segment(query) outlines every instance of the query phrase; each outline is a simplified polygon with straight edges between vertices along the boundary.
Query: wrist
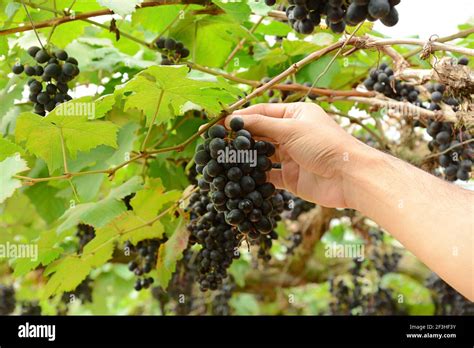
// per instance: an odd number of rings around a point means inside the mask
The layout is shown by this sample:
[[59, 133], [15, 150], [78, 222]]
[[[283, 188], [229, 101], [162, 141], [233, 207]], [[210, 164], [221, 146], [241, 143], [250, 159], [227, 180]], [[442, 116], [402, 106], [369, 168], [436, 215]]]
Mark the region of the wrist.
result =
[[358, 142], [349, 148], [343, 155], [344, 160], [340, 170], [340, 174], [342, 181], [342, 186], [346, 207], [360, 211], [364, 210], [363, 204], [364, 200], [362, 197], [366, 196], [367, 190], [370, 190], [370, 184], [377, 180], [377, 169], [386, 156], [385, 154], [361, 142], [357, 141]]

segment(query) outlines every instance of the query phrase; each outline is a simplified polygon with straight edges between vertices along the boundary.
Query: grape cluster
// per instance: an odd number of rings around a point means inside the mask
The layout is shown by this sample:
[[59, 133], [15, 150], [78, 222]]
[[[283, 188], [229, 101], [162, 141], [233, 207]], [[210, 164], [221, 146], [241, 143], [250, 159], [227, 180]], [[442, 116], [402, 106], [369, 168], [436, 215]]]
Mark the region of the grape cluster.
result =
[[392, 292], [388, 289], [384, 289], [377, 283], [374, 289], [369, 290], [363, 281], [365, 272], [370, 272], [373, 266], [354, 259], [354, 264], [349, 274], [345, 276], [340, 276], [335, 279], [330, 277], [329, 282], [329, 291], [332, 296], [330, 307], [329, 314], [334, 315], [397, 315], [406, 314], [403, 308], [398, 308], [394, 301]]
[[16, 303], [15, 297], [15, 293], [14, 288], [10, 286], [0, 285], [0, 315], [8, 315], [12, 313], [14, 311]]
[[22, 302], [21, 303], [21, 315], [38, 316], [40, 316], [42, 311], [41, 306], [40, 306], [38, 301], [24, 301]]
[[390, 245], [383, 242], [383, 233], [377, 230], [369, 230], [369, 236], [371, 243], [369, 250], [369, 259], [377, 272], [381, 276], [387, 273], [394, 272], [396, 271], [400, 260], [402, 255]]
[[[274, 185], [266, 181], [266, 172], [272, 168], [272, 161], [268, 158], [276, 152], [273, 144], [263, 141], [254, 141], [251, 134], [244, 128], [243, 118], [237, 117], [232, 120], [230, 125], [232, 130], [228, 133], [222, 125], [215, 125], [210, 128], [207, 134], [207, 139], [203, 145], [198, 146], [195, 158], [198, 173], [202, 174], [199, 184], [201, 191], [207, 192], [214, 208], [217, 212], [223, 212], [227, 223], [251, 239], [257, 239], [260, 234], [269, 234], [276, 225], [274, 217], [274, 208], [283, 204], [283, 196], [275, 195], [276, 191]], [[221, 161], [220, 156], [228, 151], [239, 151], [256, 154], [255, 168], [249, 163], [232, 163], [224, 159]]]
[[[326, 24], [335, 33], [343, 33], [347, 25], [354, 26], [366, 20], [373, 21], [379, 20], [385, 25], [390, 27], [396, 25], [399, 19], [398, 12], [395, 7], [401, 0], [288, 0], [290, 6], [286, 8], [286, 14], [289, 22], [293, 29], [299, 33], [304, 34], [311, 34], [320, 23], [324, 15]], [[277, 2], [274, 0], [264, 0], [268, 6], [272, 6]]]
[[[455, 127], [454, 123], [429, 120], [427, 122], [427, 133], [433, 138], [428, 144], [430, 151], [434, 153], [443, 152], [438, 159], [439, 164], [444, 170], [444, 176], [448, 181], [463, 180], [469, 180], [472, 169], [472, 162], [474, 154], [474, 143], [469, 143], [460, 145], [460, 143], [471, 139], [472, 135], [463, 127]], [[401, 101], [407, 101], [417, 106], [434, 111], [441, 110], [441, 102], [451, 107], [454, 111], [458, 111], [460, 103], [458, 99], [447, 93], [446, 86], [440, 83], [429, 83], [426, 88], [430, 94], [430, 98], [429, 103], [423, 103], [420, 99], [420, 90], [411, 84], [401, 82], [395, 78], [393, 71], [387, 64], [383, 63], [376, 69], [372, 69], [369, 76], [364, 82], [365, 87], [369, 90], [374, 90], [381, 93], [390, 98]], [[467, 65], [469, 61], [462, 57], [457, 63]], [[423, 125], [417, 121], [416, 125]], [[453, 150], [447, 151], [450, 147]]]
[[36, 65], [31, 65], [18, 63], [14, 65], [12, 71], [18, 75], [24, 72], [28, 76], [32, 77], [28, 82], [30, 92], [29, 96], [29, 100], [34, 103], [34, 112], [39, 115], [45, 116], [47, 112], [51, 111], [58, 105], [73, 98], [68, 94], [69, 90], [68, 82], [72, 81], [80, 72], [78, 66], [78, 62], [74, 57], [69, 57], [66, 51], [62, 50], [57, 50], [51, 53], [46, 50], [36, 46], [32, 46], [27, 51], [30, 56], [36, 61]]
[[75, 291], [63, 293], [62, 298], [62, 302], [68, 304], [75, 301], [77, 299], [81, 300], [82, 304], [88, 302], [92, 303], [93, 299], [92, 295], [93, 291], [93, 282], [91, 278], [87, 277], [73, 290]]
[[168, 241], [166, 236], [162, 238], [148, 239], [138, 242], [136, 246], [129, 242], [126, 242], [125, 248], [136, 254], [135, 259], [129, 262], [128, 269], [135, 274], [138, 278], [135, 283], [134, 288], [137, 292], [143, 289], [147, 289], [153, 284], [154, 280], [153, 277], [147, 277], [147, 274], [153, 270], [156, 266], [158, 252], [160, 245]]
[[257, 244], [259, 247], [258, 252], [257, 254], [259, 259], [264, 260], [262, 261], [267, 262], [271, 260], [271, 256], [270, 252], [273, 244], [273, 240], [274, 240], [278, 239], [278, 235], [276, 231], [272, 230], [269, 234], [263, 235], [260, 236], [258, 240], [252, 241], [250, 242], [253, 244]]
[[370, 91], [376, 90], [374, 91], [381, 93], [390, 98], [400, 101], [406, 100], [415, 105], [421, 106], [422, 104], [421, 100], [419, 99], [420, 91], [414, 86], [396, 79], [394, 75], [394, 71], [385, 63], [383, 63], [377, 68], [375, 68], [370, 71], [369, 76], [364, 82], [364, 86]]
[[155, 44], [157, 48], [161, 53], [161, 65], [172, 65], [177, 64], [180, 60], [189, 57], [190, 51], [186, 48], [182, 42], [177, 41], [172, 38], [161, 37], [156, 40]]
[[288, 198], [289, 196], [289, 201], [288, 208], [289, 212], [287, 217], [291, 220], [297, 220], [301, 214], [305, 213], [311, 210], [317, 206], [313, 203], [302, 199], [302, 198], [295, 196], [290, 193], [286, 192], [287, 196]]
[[353, 306], [352, 303], [354, 299], [351, 293], [351, 289], [342, 278], [331, 278], [328, 280], [329, 284], [329, 291], [332, 296], [329, 306], [329, 314], [334, 315], [346, 315], [350, 314], [350, 310]]
[[79, 253], [81, 253], [85, 245], [92, 240], [95, 236], [95, 231], [94, 227], [86, 224], [80, 223], [77, 227], [76, 237], [78, 237], [79, 241], [78, 249]]
[[[431, 152], [439, 152], [443, 153], [438, 158], [439, 165], [443, 168], [446, 180], [450, 181], [461, 180], [465, 181], [469, 180], [472, 169], [472, 162], [474, 154], [474, 143], [469, 143], [461, 145], [461, 143], [471, 139], [472, 135], [468, 132], [464, 126], [460, 127], [455, 127], [454, 123], [446, 122], [441, 122], [433, 120], [428, 120], [427, 128], [427, 132], [433, 139], [427, 144]], [[448, 94], [446, 86], [440, 83], [437, 82], [433, 83], [429, 83], [426, 87], [430, 94], [431, 101], [428, 109], [434, 111], [441, 110], [441, 103], [448, 105], [455, 111], [458, 111], [460, 103], [458, 99]], [[458, 60], [458, 64], [465, 65], [469, 64], [467, 58], [463, 57]]]
[[[474, 143], [469, 143], [462, 145], [459, 144], [473, 137], [463, 128], [456, 130], [453, 123], [430, 120], [428, 122], [427, 132], [433, 139], [427, 144], [431, 152], [443, 152], [438, 159], [439, 164], [444, 170], [445, 179], [449, 181], [461, 180], [465, 181], [469, 180], [472, 169], [472, 161], [474, 154]], [[451, 147], [452, 149], [448, 151]]]
[[[199, 190], [191, 195], [189, 205], [186, 210], [190, 215], [191, 220], [187, 227], [191, 233], [190, 240], [191, 243], [198, 243], [203, 246], [196, 258], [196, 262], [198, 266], [198, 274], [197, 281], [199, 282], [201, 291], [214, 290], [218, 289], [222, 284], [223, 279], [227, 278], [227, 268], [231, 266], [232, 261], [240, 256], [238, 249], [240, 242], [237, 230], [227, 223], [223, 212], [219, 212], [215, 209], [213, 204], [206, 191]], [[201, 184], [202, 187], [202, 179], [199, 179]]]
[[161, 302], [159, 298], [160, 304], [165, 300], [169, 301], [173, 299], [176, 304], [174, 310], [177, 315], [187, 315], [200, 306], [194, 295], [194, 284], [198, 278], [198, 265], [195, 261], [196, 256], [196, 252], [192, 250], [190, 244], [187, 249], [183, 252], [183, 257], [177, 264], [175, 272], [171, 279], [167, 289], [166, 296], [156, 290], [157, 294], [160, 294]]
[[[196, 170], [200, 175], [198, 179], [199, 192], [192, 195], [187, 209], [192, 219], [188, 227], [191, 233], [191, 241], [203, 245], [197, 257], [200, 272], [199, 281], [201, 290], [214, 290], [222, 285], [222, 280], [227, 277], [227, 269], [235, 258], [239, 257], [238, 247], [243, 239], [252, 244], [259, 244], [265, 251], [271, 247], [271, 240], [277, 237], [274, 228], [281, 212], [284, 208], [284, 201], [282, 195], [276, 192], [275, 187], [266, 180], [266, 172], [272, 168], [272, 163], [269, 158], [275, 151], [274, 145], [268, 142], [254, 140], [252, 136], [244, 127], [243, 119], [238, 117], [231, 120], [229, 133], [222, 125], [214, 125], [205, 133], [205, 142], [197, 147], [195, 156]], [[224, 155], [230, 153], [237, 154], [237, 150], [244, 154], [255, 156], [255, 165], [226, 159]]]
[[214, 297], [212, 301], [211, 307], [211, 311], [212, 315], [222, 316], [226, 316], [231, 314], [231, 309], [229, 305], [229, 302], [235, 289], [235, 284], [230, 280], [225, 282], [219, 291]]
[[474, 304], [465, 298], [454, 289], [435, 274], [433, 273], [426, 281], [426, 286], [431, 290], [434, 301], [436, 307], [435, 312], [436, 315], [474, 315]]

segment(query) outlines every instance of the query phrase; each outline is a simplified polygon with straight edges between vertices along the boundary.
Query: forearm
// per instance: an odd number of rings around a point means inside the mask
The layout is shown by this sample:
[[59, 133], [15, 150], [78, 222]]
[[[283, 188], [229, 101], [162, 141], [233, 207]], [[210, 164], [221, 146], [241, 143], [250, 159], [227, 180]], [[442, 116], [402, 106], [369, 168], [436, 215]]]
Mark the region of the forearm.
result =
[[393, 157], [362, 145], [360, 150], [355, 150], [344, 168], [344, 189], [347, 205], [361, 212], [382, 226], [430, 268], [468, 298], [473, 301], [473, 244], [474, 222], [474, 194], [468, 191], [443, 181], [419, 169]]

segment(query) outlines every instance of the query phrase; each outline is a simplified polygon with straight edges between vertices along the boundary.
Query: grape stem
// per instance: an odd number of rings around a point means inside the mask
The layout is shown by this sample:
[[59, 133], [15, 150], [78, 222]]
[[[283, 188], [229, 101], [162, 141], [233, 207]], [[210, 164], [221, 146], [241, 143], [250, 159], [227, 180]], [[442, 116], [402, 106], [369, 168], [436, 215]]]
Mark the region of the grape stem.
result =
[[147, 133], [146, 134], [145, 138], [141, 147], [142, 152], [145, 151], [147, 142], [151, 133], [151, 129], [152, 130], [158, 114], [160, 108], [164, 93], [164, 90], [162, 89], [159, 96], [156, 109], [152, 119], [149, 124]]
[[424, 162], [432, 158], [435, 158], [448, 153], [456, 148], [472, 142], [474, 142], [474, 139], [469, 139], [454, 145], [441, 152], [434, 153], [425, 157], [424, 160]]

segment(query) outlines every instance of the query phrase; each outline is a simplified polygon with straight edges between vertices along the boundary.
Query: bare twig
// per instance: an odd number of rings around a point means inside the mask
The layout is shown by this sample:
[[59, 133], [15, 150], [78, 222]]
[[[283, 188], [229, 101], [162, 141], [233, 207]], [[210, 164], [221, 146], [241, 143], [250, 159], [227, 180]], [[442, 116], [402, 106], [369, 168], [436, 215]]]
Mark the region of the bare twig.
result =
[[[439, 38], [434, 41], [438, 42], [443, 43], [451, 41], [460, 38], [462, 38], [474, 33], [474, 27], [467, 29], [451, 35], [444, 37]], [[404, 55], [404, 58], [408, 59], [409, 58], [417, 54], [422, 51], [422, 48], [418, 48]]]
[[449, 122], [455, 122], [458, 120], [454, 112], [437, 112], [428, 110], [414, 105], [410, 103], [406, 102], [397, 101], [392, 99], [383, 97], [377, 98], [356, 97], [350, 96], [352, 97], [336, 97], [332, 100], [342, 100], [361, 103], [376, 106], [381, 108], [385, 108], [389, 111], [411, 115], [412, 115], [414, 119], [421, 117], [425, 117], [435, 119], [442, 119]]
[[400, 39], [370, 39], [362, 38], [359, 42], [366, 48], [397, 45], [414, 45], [418, 46], [427, 47], [432, 51], [446, 51], [459, 53], [465, 55], [474, 56], [474, 50], [468, 48], [450, 45], [442, 43], [435, 41], [426, 41], [418, 39], [412, 39], [408, 38]]
[[360, 120], [357, 118], [343, 113], [330, 110], [326, 110], [327, 113], [337, 115], [341, 117], [347, 118], [350, 122], [358, 125], [364, 129], [376, 139], [382, 147], [383, 148], [388, 148], [388, 145], [385, 139], [384, 139], [378, 134]]
[[426, 156], [423, 160], [426, 161], [432, 158], [435, 158], [448, 153], [454, 149], [456, 148], [472, 142], [474, 142], [474, 139], [470, 139], [456, 144], [450, 147], [443, 151]]

